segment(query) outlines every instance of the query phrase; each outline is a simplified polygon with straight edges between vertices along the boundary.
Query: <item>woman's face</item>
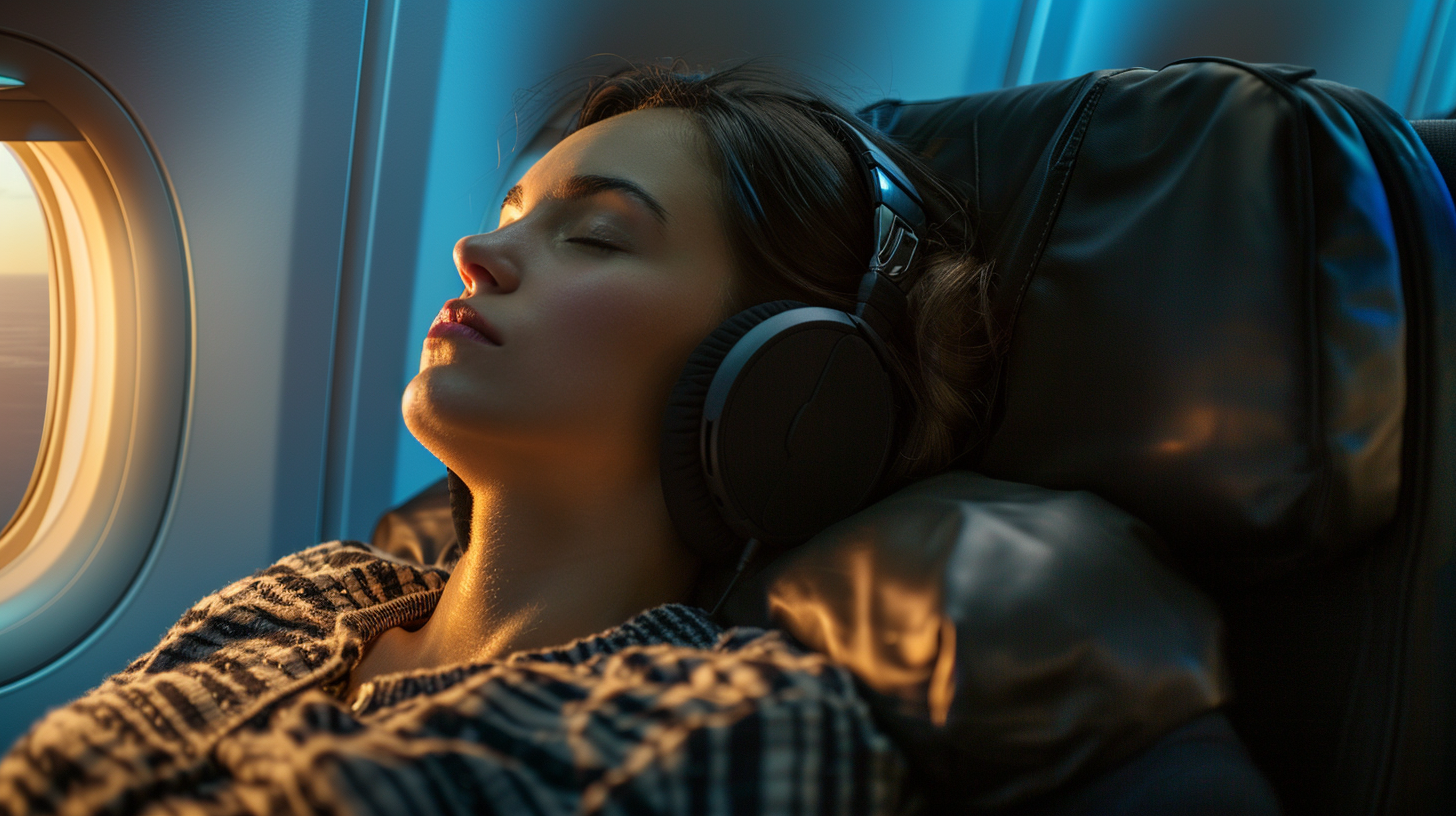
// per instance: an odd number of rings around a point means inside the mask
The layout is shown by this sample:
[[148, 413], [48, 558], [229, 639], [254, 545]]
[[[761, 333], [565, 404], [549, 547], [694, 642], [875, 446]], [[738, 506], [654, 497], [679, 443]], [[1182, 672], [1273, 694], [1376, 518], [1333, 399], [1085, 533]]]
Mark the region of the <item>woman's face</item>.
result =
[[420, 371], [405, 391], [402, 410], [411, 432], [451, 467], [470, 473], [473, 457], [520, 453], [564, 454], [574, 462], [607, 467], [656, 468], [662, 412], [672, 385], [691, 350], [726, 316], [733, 281], [729, 248], [715, 204], [719, 185], [705, 164], [691, 116], [677, 109], [650, 109], [612, 117], [572, 134], [541, 159], [508, 195], [496, 231], [462, 238], [455, 247], [455, 262], [466, 289], [460, 298], [446, 303], [423, 346]]

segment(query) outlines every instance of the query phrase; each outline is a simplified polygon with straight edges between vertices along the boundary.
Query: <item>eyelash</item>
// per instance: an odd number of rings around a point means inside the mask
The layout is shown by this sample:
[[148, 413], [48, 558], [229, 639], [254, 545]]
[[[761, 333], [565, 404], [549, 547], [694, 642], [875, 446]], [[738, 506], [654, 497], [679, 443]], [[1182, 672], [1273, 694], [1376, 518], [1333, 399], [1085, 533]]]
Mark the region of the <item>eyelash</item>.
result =
[[601, 239], [590, 237], [576, 237], [567, 239], [567, 242], [573, 243], [587, 247], [597, 251], [606, 252], [618, 252], [624, 249], [620, 246], [615, 244]]

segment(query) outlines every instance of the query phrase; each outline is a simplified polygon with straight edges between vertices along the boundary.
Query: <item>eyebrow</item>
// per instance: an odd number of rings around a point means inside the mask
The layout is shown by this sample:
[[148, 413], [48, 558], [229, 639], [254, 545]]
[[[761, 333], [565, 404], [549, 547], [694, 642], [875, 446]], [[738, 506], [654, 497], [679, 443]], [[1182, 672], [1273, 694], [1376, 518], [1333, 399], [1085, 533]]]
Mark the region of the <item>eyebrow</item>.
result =
[[[578, 175], [568, 178], [549, 197], [560, 200], [573, 201], [608, 191], [623, 193], [635, 199], [647, 209], [659, 223], [665, 225], [667, 221], [667, 211], [659, 201], [639, 185], [624, 178], [598, 175]], [[516, 184], [506, 193], [501, 209], [512, 206], [520, 208], [523, 198], [523, 190], [521, 184]]]

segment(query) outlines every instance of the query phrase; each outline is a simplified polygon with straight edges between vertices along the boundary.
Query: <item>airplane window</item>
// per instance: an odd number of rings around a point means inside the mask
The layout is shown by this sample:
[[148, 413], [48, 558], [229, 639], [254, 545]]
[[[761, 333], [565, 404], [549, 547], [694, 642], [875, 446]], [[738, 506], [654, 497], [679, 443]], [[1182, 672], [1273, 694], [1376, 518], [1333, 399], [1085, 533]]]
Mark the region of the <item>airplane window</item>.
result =
[[31, 482], [44, 431], [51, 362], [51, 326], [49, 233], [37, 194], [14, 150], [7, 145], [0, 152], [0, 245], [6, 248], [0, 255], [0, 521], [2, 529], [20, 507]]
[[82, 650], [124, 610], [144, 573], [173, 490], [185, 417], [190, 354], [187, 261], [178, 213], [157, 159], [129, 113], [103, 85], [75, 64], [41, 45], [0, 33], [0, 291], [0, 695], [34, 682]]

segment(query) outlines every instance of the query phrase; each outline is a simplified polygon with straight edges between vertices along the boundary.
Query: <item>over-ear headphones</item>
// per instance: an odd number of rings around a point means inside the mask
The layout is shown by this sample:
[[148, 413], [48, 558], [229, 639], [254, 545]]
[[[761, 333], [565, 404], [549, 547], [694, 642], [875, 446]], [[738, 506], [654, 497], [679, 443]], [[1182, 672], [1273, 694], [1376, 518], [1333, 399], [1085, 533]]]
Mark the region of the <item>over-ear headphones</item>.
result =
[[671, 394], [662, 425], [661, 472], [665, 502], [681, 539], [712, 562], [721, 564], [743, 553], [740, 570], [758, 543], [793, 545], [857, 510], [882, 481], [896, 446], [896, 384], [884, 341], [906, 320], [906, 298], [901, 286], [926, 228], [923, 202], [903, 171], [854, 124], [824, 111], [825, 120], [854, 157], [870, 193], [876, 241], [852, 313], [785, 300], [755, 305], [726, 320], [694, 350]]

